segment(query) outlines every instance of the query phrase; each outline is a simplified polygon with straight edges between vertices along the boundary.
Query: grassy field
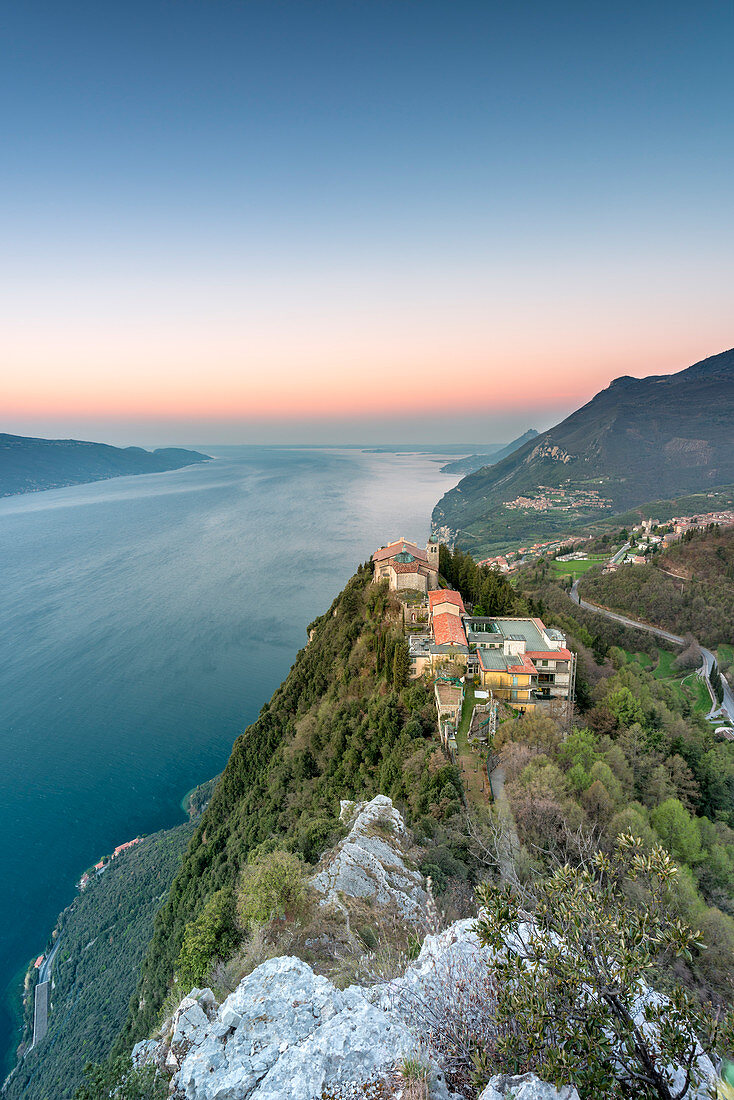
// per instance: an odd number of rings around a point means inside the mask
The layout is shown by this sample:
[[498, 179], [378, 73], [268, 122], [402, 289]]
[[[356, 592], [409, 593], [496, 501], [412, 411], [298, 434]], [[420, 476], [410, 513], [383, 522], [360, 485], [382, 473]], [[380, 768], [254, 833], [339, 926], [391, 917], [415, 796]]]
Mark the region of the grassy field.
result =
[[574, 560], [566, 562], [560, 562], [554, 559], [553, 568], [556, 576], [571, 576], [575, 578], [583, 575], [591, 568], [607, 561], [609, 555], [590, 555], [588, 559], [584, 560]]
[[484, 751], [472, 750], [469, 746], [467, 737], [472, 713], [475, 702], [474, 686], [466, 685], [465, 695], [461, 717], [457, 731], [458, 761], [467, 800], [470, 805], [481, 806], [486, 806], [488, 799], [484, 766]]
[[734, 665], [734, 646], [726, 644], [720, 644], [716, 651], [716, 656], [719, 666], [725, 668], [732, 668]]
[[689, 698], [693, 703], [693, 708], [695, 713], [705, 716], [711, 708], [711, 698], [708, 690], [703, 680], [695, 672], [687, 675], [681, 682]]
[[635, 663], [639, 664], [648, 671], [652, 670], [657, 665], [657, 657], [653, 658], [649, 653], [641, 651], [634, 653], [628, 650], [621, 650], [625, 655], [627, 663]]

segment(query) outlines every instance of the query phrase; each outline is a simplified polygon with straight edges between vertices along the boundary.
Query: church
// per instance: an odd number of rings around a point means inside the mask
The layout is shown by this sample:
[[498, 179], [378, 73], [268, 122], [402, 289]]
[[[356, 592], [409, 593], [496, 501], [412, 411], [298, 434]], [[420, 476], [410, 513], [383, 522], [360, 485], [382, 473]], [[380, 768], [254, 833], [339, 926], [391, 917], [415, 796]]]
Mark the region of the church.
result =
[[425, 594], [438, 588], [439, 556], [439, 544], [437, 536], [431, 536], [424, 550], [415, 543], [403, 538], [380, 548], [372, 556], [375, 583], [387, 578], [391, 590], [416, 590]]

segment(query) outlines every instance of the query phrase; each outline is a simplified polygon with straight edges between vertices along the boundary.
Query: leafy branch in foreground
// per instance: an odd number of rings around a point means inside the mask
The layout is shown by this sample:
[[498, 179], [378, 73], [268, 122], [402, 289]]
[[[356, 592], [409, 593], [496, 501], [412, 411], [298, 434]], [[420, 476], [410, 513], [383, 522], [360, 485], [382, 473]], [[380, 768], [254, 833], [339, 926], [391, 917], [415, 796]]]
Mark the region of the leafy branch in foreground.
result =
[[732, 1045], [734, 1018], [720, 1019], [679, 988], [667, 997], [652, 992], [645, 980], [667, 958], [689, 958], [701, 946], [697, 933], [667, 911], [665, 901], [678, 873], [667, 852], [659, 845], [646, 854], [638, 836], [620, 835], [611, 856], [599, 851], [580, 867], [562, 866], [537, 886], [531, 918], [524, 909], [524, 899], [510, 888], [484, 884], [476, 893], [482, 912], [476, 927], [481, 943], [497, 953], [491, 964], [497, 999], [495, 1057], [510, 1073], [531, 1070], [559, 1085], [573, 1081], [582, 1097], [609, 1100], [632, 1097], [647, 1100], [676, 1100], [703, 1094], [713, 1069], [707, 1055]]

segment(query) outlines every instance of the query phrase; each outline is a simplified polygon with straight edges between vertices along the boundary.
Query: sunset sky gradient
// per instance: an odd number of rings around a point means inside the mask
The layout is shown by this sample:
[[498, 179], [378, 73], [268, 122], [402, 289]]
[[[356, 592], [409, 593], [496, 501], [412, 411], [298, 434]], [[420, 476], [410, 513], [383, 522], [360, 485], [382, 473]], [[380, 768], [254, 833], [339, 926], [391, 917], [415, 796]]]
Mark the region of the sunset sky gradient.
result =
[[47, 4], [32, 1], [5, 7], [0, 55], [0, 147], [0, 359], [4, 431], [149, 443], [221, 441], [507, 440], [529, 426], [545, 428], [621, 374], [668, 373], [733, 345], [734, 261], [734, 6], [716, 3], [589, 5], [407, 0], [162, 0]]

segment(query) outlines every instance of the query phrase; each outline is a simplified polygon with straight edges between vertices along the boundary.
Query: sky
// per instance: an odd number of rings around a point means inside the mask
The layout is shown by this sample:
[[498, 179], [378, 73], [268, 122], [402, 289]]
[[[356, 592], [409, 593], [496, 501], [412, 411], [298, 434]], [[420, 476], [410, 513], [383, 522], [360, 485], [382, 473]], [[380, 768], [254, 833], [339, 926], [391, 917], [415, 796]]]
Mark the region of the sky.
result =
[[162, 0], [25, 2], [0, 11], [0, 431], [148, 444], [217, 442], [506, 441], [529, 427], [547, 428], [621, 374], [670, 373], [734, 345], [734, 65], [734, 6], [730, 3], [495, 3], [490, 0]]

